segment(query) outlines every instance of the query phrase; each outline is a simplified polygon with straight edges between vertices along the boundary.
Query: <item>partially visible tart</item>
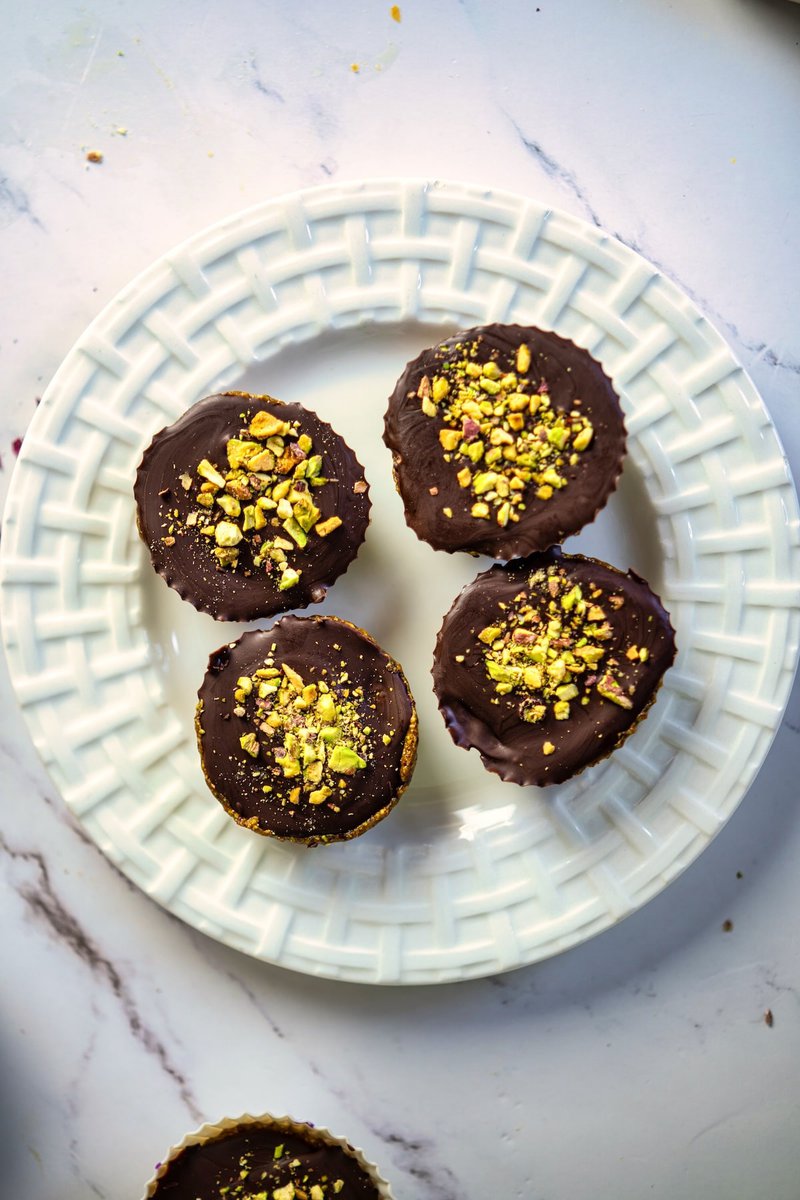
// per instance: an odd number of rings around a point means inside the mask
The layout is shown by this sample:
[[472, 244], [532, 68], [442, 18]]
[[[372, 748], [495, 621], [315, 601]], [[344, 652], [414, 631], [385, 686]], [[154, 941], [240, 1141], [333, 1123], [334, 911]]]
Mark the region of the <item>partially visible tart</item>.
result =
[[392, 1200], [388, 1184], [361, 1151], [325, 1129], [285, 1117], [247, 1116], [203, 1127], [172, 1150], [146, 1188], [145, 1200]]
[[212, 654], [198, 697], [196, 729], [203, 770], [209, 787], [235, 821], [259, 833], [312, 845], [355, 838], [389, 814], [411, 778], [416, 757], [417, 719], [413, 699], [402, 669], [364, 631], [336, 617], [285, 617], [268, 630], [249, 631]]
[[667, 611], [645, 581], [632, 571], [625, 573], [594, 559], [553, 550], [487, 570], [463, 590], [446, 616], [436, 644], [433, 673], [434, 687], [447, 727], [458, 746], [478, 749], [485, 767], [508, 782], [541, 786], [566, 780], [619, 747], [645, 715], [675, 654], [674, 634]]
[[586, 351], [555, 334], [527, 326], [494, 324], [463, 331], [424, 351], [407, 366], [390, 397], [383, 439], [393, 455], [395, 478], [411, 529], [438, 550], [479, 552], [505, 561], [546, 549], [578, 531], [594, 518], [616, 486], [626, 449], [625, 425], [619, 398], [599, 363]]
[[359, 551], [369, 522], [370, 502], [363, 469], [343, 439], [311, 410], [264, 396], [231, 391], [201, 399], [173, 424], [159, 432], [144, 453], [135, 482], [138, 527], [157, 572], [189, 603], [221, 620], [249, 620], [322, 601], [330, 584], [346, 569]]

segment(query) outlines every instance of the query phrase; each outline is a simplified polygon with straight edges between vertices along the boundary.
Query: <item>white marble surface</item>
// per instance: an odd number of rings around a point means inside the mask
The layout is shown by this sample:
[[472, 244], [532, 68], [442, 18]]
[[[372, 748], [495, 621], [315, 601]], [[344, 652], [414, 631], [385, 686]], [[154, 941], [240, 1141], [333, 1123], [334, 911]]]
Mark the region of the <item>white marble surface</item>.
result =
[[[4, 672], [2, 682], [0, 858], [3, 934], [0, 989], [0, 1194], [19, 1200], [138, 1197], [154, 1161], [198, 1121], [250, 1109], [288, 1112], [341, 1130], [383, 1166], [399, 1198], [523, 1197], [527, 1200], [796, 1198], [800, 1193], [800, 955], [798, 951], [800, 691], [796, 686], [769, 758], [738, 812], [703, 857], [659, 898], [617, 928], [562, 958], [499, 978], [436, 989], [376, 989], [322, 982], [261, 965], [191, 931], [148, 901], [116, 872], [71, 819], [35, 756]], [[596, 222], [651, 259], [718, 325], [757, 384], [799, 475], [797, 276], [799, 189], [796, 146], [800, 8], [781, 0], [541, 0], [540, 4], [405, 0], [398, 24], [385, 3], [272, 3], [43, 3], [4, 6], [0, 124], [0, 361], [4, 386], [0, 424], [3, 496], [36, 399], [76, 336], [123, 284], [172, 244], [230, 212], [301, 185], [382, 174], [462, 179], [519, 190]]]

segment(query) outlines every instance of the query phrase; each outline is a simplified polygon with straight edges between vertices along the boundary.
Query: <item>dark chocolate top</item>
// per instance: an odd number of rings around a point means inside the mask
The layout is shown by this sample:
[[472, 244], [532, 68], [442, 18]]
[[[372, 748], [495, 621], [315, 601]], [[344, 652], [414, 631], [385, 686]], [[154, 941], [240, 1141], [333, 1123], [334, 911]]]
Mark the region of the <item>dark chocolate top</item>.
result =
[[663, 675], [675, 657], [674, 633], [667, 613], [646, 582], [632, 571], [625, 574], [595, 559], [565, 555], [555, 548], [507, 565], [495, 565], [466, 586], [446, 616], [437, 641], [433, 671], [434, 687], [447, 727], [458, 746], [478, 748], [486, 769], [520, 785], [560, 783], [609, 753], [624, 740], [652, 702]]
[[410, 527], [437, 550], [481, 552], [506, 561], [557, 544], [592, 520], [615, 488], [625, 452], [626, 436], [620, 401], [599, 363], [569, 340], [531, 327], [493, 324], [460, 332], [422, 353], [406, 367], [390, 398], [383, 439], [393, 454], [395, 477]]
[[276, 1189], [286, 1188], [284, 1195], [327, 1200], [377, 1200], [381, 1193], [354, 1156], [338, 1145], [330, 1145], [312, 1130], [305, 1134], [244, 1124], [215, 1140], [182, 1149], [170, 1164], [154, 1190], [154, 1200], [255, 1200], [272, 1199]]
[[200, 691], [196, 725], [202, 762], [208, 785], [234, 819], [260, 833], [315, 844], [355, 837], [390, 812], [412, 775], [417, 743], [417, 718], [411, 694], [401, 668], [364, 632], [339, 618], [285, 616], [270, 629], [249, 632], [213, 653]]
[[328, 586], [345, 570], [357, 554], [369, 522], [370, 501], [362, 467], [341, 437], [312, 411], [268, 397], [232, 392], [201, 399], [173, 424], [159, 432], [143, 455], [134, 487], [139, 531], [150, 551], [155, 569], [184, 599], [221, 620], [249, 620], [322, 601]]

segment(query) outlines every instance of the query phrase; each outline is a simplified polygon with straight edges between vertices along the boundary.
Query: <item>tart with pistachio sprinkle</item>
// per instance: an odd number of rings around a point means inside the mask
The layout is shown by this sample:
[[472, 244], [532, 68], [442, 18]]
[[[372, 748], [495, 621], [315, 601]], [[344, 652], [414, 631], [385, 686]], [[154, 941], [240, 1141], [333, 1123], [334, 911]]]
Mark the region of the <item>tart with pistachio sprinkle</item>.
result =
[[311, 845], [355, 838], [388, 814], [411, 779], [416, 756], [417, 720], [413, 699], [402, 669], [364, 631], [338, 618], [285, 616], [269, 629], [248, 632], [212, 654], [198, 697], [196, 731], [203, 769], [210, 789], [237, 822], [257, 832]]
[[329, 585], [349, 566], [362, 544], [369, 521], [370, 501], [362, 467], [342, 438], [313, 412], [297, 404], [285, 404], [271, 397], [231, 391], [200, 400], [172, 425], [159, 432], [143, 455], [134, 486], [139, 532], [149, 548], [154, 568], [182, 597], [219, 620], [249, 620], [322, 601]]
[[421, 539], [444, 551], [463, 550], [508, 560], [556, 545], [592, 520], [617, 485], [627, 440], [619, 398], [598, 362], [570, 341], [532, 327], [494, 324], [463, 331], [426, 350], [408, 365], [392, 393], [385, 419], [384, 441], [393, 454], [395, 480], [405, 506], [407, 522]]
[[675, 654], [674, 634], [667, 611], [645, 581], [632, 571], [625, 573], [589, 557], [564, 555], [558, 547], [546, 552], [488, 569], [464, 589], [445, 618], [436, 646], [433, 674], [435, 691], [448, 729], [458, 746], [478, 749], [486, 769], [522, 786], [562, 782], [610, 753], [625, 740], [645, 715]]
[[375, 1166], [351, 1143], [323, 1128], [289, 1118], [263, 1114], [219, 1121], [185, 1137], [156, 1168], [156, 1173], [147, 1186], [144, 1200], [246, 1200], [391, 1200], [390, 1188]]

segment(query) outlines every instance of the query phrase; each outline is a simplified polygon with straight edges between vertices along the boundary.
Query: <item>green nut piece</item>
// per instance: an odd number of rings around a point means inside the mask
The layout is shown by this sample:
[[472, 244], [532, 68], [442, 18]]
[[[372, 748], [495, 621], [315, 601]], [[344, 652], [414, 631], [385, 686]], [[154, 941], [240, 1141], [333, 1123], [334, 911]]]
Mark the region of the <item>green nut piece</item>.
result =
[[220, 489], [225, 486], [225, 479], [213, 465], [207, 459], [203, 459], [197, 466], [197, 473]]
[[573, 446], [576, 451], [583, 451], [587, 449], [592, 440], [594, 431], [592, 425], [588, 424], [577, 434], [573, 442]]
[[342, 520], [337, 516], [332, 516], [325, 521], [317, 523], [314, 530], [317, 535], [321, 537], [325, 537], [342, 525]]
[[477, 474], [473, 481], [473, 490], [476, 495], [480, 495], [484, 494], [492, 489], [496, 483], [498, 478], [497, 473], [492, 471], [485, 471]]
[[241, 541], [243, 535], [241, 529], [234, 523], [227, 521], [220, 521], [217, 525], [215, 531], [215, 539], [219, 547], [234, 547]]
[[216, 502], [228, 516], [233, 517], [239, 516], [241, 512], [241, 506], [239, 501], [234, 496], [224, 493], [216, 498]]
[[490, 645], [499, 635], [501, 631], [499, 626], [486, 626], [478, 635], [478, 639], [488, 645]]
[[292, 516], [282, 522], [283, 527], [296, 543], [301, 550], [307, 545], [307, 534], [294, 517]]
[[241, 736], [239, 740], [241, 748], [252, 757], [256, 758], [259, 754], [260, 748], [257, 737], [252, 731]]
[[287, 568], [283, 573], [280, 581], [278, 585], [278, 590], [283, 591], [288, 590], [293, 587], [299, 582], [300, 576], [300, 572], [292, 568]]
[[548, 432], [547, 436], [548, 442], [559, 450], [563, 449], [569, 439], [569, 429], [563, 425], [555, 424]]
[[327, 724], [335, 724], [337, 720], [337, 708], [333, 697], [330, 693], [326, 693], [319, 696], [316, 705], [316, 711], [322, 723]]
[[496, 682], [513, 686], [519, 683], [522, 677], [522, 672], [521, 668], [510, 665], [498, 664], [491, 659], [487, 659], [486, 668], [491, 678]]
[[364, 769], [367, 764], [353, 749], [342, 743], [337, 743], [330, 752], [328, 760], [328, 766], [333, 772], [344, 774], [354, 774], [356, 770]]
[[235, 438], [230, 438], [225, 446], [229, 465], [234, 470], [243, 467], [253, 458], [261, 453], [262, 447], [259, 443]]
[[288, 424], [266, 411], [262, 410], [255, 413], [249, 427], [249, 431], [253, 437], [262, 438], [270, 438], [289, 433], [290, 429]]
[[306, 533], [310, 531], [320, 517], [320, 511], [314, 504], [309, 495], [306, 493], [300, 496], [293, 506], [293, 515], [298, 524]]

